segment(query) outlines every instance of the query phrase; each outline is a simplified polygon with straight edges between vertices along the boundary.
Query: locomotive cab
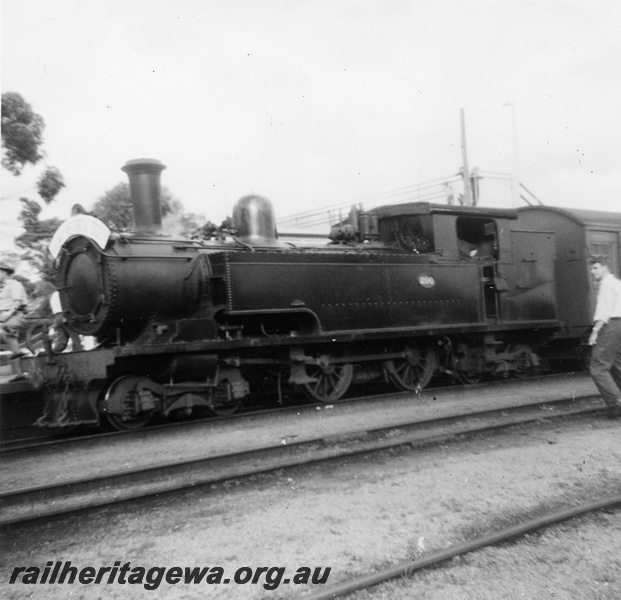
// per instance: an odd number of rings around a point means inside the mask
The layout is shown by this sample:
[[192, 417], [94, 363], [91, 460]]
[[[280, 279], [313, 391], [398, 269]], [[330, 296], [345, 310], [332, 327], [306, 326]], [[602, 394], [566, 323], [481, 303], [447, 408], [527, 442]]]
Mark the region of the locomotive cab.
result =
[[512, 260], [512, 246], [509, 224], [518, 217], [515, 210], [441, 205], [418, 202], [383, 207], [370, 211], [378, 218], [380, 239], [386, 246], [395, 245], [404, 252], [423, 255], [434, 255], [435, 262], [456, 261], [471, 261], [478, 266], [483, 308], [481, 319], [496, 322], [509, 318], [504, 292], [508, 291], [508, 285], [503, 272], [503, 265], [510, 265]]
[[481, 258], [490, 258], [498, 261], [498, 240], [496, 223], [493, 219], [489, 219], [482, 217], [458, 217], [456, 220], [456, 232], [459, 256], [464, 259]]

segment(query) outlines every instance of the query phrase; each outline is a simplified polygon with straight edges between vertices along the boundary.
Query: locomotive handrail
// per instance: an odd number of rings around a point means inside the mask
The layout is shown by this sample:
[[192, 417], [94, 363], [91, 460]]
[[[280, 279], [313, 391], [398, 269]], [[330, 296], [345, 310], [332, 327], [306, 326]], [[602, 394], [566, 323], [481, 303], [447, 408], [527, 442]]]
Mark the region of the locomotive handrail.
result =
[[235, 237], [233, 237], [233, 240], [244, 248], [253, 252], [255, 251], [255, 248], [251, 245], [244, 242]]
[[171, 260], [190, 261], [196, 258], [193, 256], [163, 255], [113, 255], [102, 252], [101, 255], [107, 258], [111, 259], [115, 259], [123, 261], [131, 259], [148, 259]]

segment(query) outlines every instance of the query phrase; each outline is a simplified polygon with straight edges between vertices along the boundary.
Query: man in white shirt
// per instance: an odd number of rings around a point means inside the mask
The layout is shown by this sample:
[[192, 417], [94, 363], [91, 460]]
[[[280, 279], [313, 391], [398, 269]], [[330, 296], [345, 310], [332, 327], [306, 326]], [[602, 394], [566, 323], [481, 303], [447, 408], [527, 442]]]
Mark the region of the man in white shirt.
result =
[[15, 264], [10, 259], [2, 259], [0, 262], [0, 342], [6, 343], [14, 358], [24, 354], [19, 349], [18, 336], [19, 330], [24, 326], [24, 310], [28, 300], [25, 290], [22, 284], [11, 276], [15, 271]]
[[621, 417], [621, 281], [611, 273], [608, 264], [607, 257], [594, 257], [589, 261], [591, 274], [594, 280], [599, 283], [593, 329], [588, 342], [592, 347], [590, 373], [608, 408], [607, 414], [609, 418]]

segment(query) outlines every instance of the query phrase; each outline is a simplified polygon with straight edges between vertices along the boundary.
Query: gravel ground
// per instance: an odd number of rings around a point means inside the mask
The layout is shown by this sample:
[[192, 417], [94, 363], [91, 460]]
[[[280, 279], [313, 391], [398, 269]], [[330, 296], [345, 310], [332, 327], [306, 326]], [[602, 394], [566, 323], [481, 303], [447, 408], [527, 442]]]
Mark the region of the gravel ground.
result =
[[[0, 585], [2, 598], [149, 598], [155, 596], [167, 598], [295, 598], [325, 587], [285, 584], [273, 590], [264, 589], [264, 575], [257, 584], [234, 584], [232, 577], [238, 567], [287, 567], [287, 578], [302, 566], [330, 568], [328, 584], [334, 584], [462, 541], [553, 508], [572, 506], [600, 496], [621, 493], [621, 422], [587, 417], [561, 423], [546, 423], [501, 434], [462, 439], [420, 448], [405, 448], [337, 462], [287, 470], [60, 519], [52, 523], [13, 527], [4, 538]], [[435, 569], [355, 594], [356, 598], [492, 599], [501, 598], [621, 599], [621, 517], [618, 511], [588, 516], [538, 532], [514, 543], [488, 548], [450, 562], [447, 569]], [[131, 563], [129, 568], [221, 566], [232, 583], [207, 585], [161, 583], [155, 592], [142, 584], [9, 585], [8, 581], [15, 566], [44, 568], [48, 561], [70, 561], [79, 568]]]
[[395, 580], [366, 591], [361, 591], [348, 596], [348, 600], [408, 600], [412, 598], [419, 600], [459, 600], [538, 599], [548, 598], [556, 600], [619, 600], [621, 596], [621, 513], [600, 513], [580, 518], [527, 535], [517, 541], [485, 549], [451, 560], [445, 567], [426, 571], [405, 580]]

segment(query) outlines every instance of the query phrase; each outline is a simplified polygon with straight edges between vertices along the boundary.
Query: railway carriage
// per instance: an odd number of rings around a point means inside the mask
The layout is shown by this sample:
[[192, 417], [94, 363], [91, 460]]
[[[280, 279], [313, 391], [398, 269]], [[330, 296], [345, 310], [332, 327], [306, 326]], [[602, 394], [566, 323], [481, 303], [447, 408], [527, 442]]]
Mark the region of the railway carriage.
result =
[[595, 310], [596, 296], [596, 289], [589, 272], [588, 259], [592, 256], [604, 256], [608, 258], [611, 270], [616, 276], [620, 277], [621, 213], [539, 206], [532, 206], [519, 209], [519, 227], [529, 234], [550, 237], [552, 249], [555, 258], [553, 276], [556, 294], [559, 299], [557, 311], [564, 328], [556, 333], [556, 338], [571, 341], [583, 335], [586, 327], [590, 327]]
[[216, 414], [230, 414], [267, 386], [275, 390], [281, 400], [287, 386], [298, 388], [315, 401], [337, 402], [353, 383], [382, 378], [405, 390], [420, 391], [438, 371], [470, 384], [488, 376], [522, 376], [536, 371], [542, 359], [574, 353], [591, 318], [587, 257], [604, 242], [618, 258], [621, 214], [598, 219], [594, 213], [541, 208], [510, 210], [415, 203], [385, 206], [367, 212], [355, 211], [332, 232], [333, 243], [308, 248], [278, 237], [270, 201], [260, 196], [245, 196], [234, 208], [231, 228], [201, 240], [183, 239], [162, 233], [159, 194], [162, 163], [150, 159], [126, 163], [136, 222], [135, 233], [112, 233], [92, 217], [81, 215], [68, 220], [59, 230], [50, 248], [58, 254], [59, 286], [65, 319], [76, 332], [98, 338], [96, 349], [22, 359], [22, 368], [46, 395], [45, 411], [37, 424], [49, 427], [101, 424], [102, 418], [117, 429], [141, 427], [155, 415], [206, 410]]

